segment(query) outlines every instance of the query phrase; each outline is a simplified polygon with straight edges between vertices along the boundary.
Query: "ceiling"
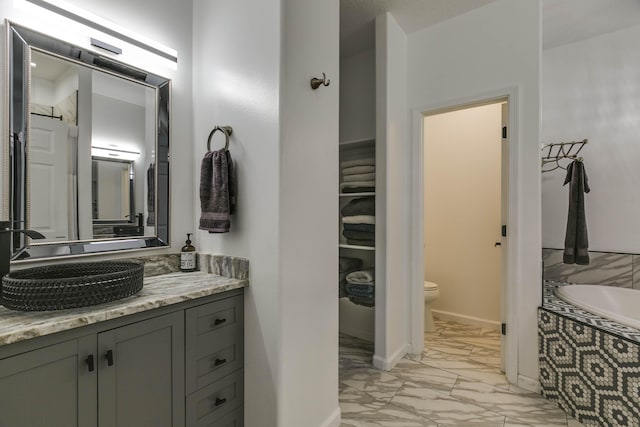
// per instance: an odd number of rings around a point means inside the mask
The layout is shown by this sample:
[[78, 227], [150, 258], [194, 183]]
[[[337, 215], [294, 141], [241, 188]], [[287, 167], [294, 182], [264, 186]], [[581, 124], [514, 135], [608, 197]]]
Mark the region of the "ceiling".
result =
[[[372, 48], [375, 31], [374, 23], [375, 17], [385, 12], [391, 12], [398, 23], [407, 34], [414, 32], [486, 5], [496, 0], [340, 0], [340, 45], [342, 57], [350, 56], [365, 49]], [[628, 27], [640, 24], [640, 0], [543, 0], [543, 49], [546, 49]]]

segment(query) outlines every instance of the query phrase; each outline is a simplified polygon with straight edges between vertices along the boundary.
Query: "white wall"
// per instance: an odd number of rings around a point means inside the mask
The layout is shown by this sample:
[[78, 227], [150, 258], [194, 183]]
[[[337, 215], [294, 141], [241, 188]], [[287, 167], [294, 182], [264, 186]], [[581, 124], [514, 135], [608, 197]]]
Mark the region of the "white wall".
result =
[[[321, 4], [308, 0], [282, 4], [279, 0], [210, 1], [196, 0], [194, 4], [194, 54], [199, 60], [194, 72], [195, 140], [194, 160], [197, 166], [205, 152], [206, 137], [214, 125], [233, 125], [230, 151], [237, 165], [239, 190], [238, 213], [232, 217], [230, 233], [217, 235], [197, 232], [199, 250], [248, 257], [251, 261], [251, 283], [245, 295], [245, 421], [247, 426], [337, 425], [339, 420], [337, 396], [337, 250], [336, 246], [338, 105], [338, 5], [336, 1]], [[332, 85], [312, 92], [308, 79], [324, 71], [332, 81]], [[192, 175], [193, 185], [198, 186], [198, 166]], [[199, 199], [194, 199], [196, 223], [199, 215]]]
[[376, 248], [376, 281], [385, 285], [376, 287], [376, 334], [374, 364], [378, 367], [389, 369], [409, 350], [410, 328], [409, 258], [409, 190], [408, 168], [409, 162], [409, 148], [407, 136], [407, 37], [391, 14], [387, 13], [376, 18], [376, 160]]
[[[193, 230], [193, 180], [191, 175], [179, 172], [193, 169], [192, 128], [192, 36], [192, 11], [191, 2], [181, 2], [170, 0], [142, 0], [131, 3], [127, 0], [68, 0], [74, 5], [143, 36], [178, 50], [178, 66], [176, 71], [166, 68], [152, 70], [163, 74], [172, 79], [171, 126], [171, 206], [170, 219], [172, 248], [160, 249], [155, 252], [176, 252], [183, 244], [182, 236]], [[0, 5], [0, 18], [7, 19], [33, 27], [34, 15], [15, 7], [13, 1], [2, 1]], [[124, 255], [117, 254], [101, 256], [95, 258], [118, 258]], [[41, 24], [36, 30], [47, 32], [48, 24]], [[0, 60], [4, 62], [5, 50], [1, 49]], [[5, 114], [4, 103], [0, 108], [0, 113]], [[0, 95], [4, 96], [4, 84], [0, 89]], [[3, 40], [6, 33], [3, 22]], [[150, 251], [144, 251], [140, 254], [149, 254]]]
[[339, 125], [340, 131], [340, 141], [347, 141], [375, 137], [375, 129], [376, 86], [375, 79], [375, 49], [369, 49], [351, 56], [340, 58], [340, 103], [339, 107], [340, 121]]
[[[598, 251], [640, 253], [640, 224], [637, 219], [640, 208], [640, 198], [636, 197], [640, 176], [638, 161], [640, 157], [640, 145], [637, 140], [640, 133], [640, 57], [636, 43], [640, 36], [640, 25], [543, 51], [542, 86], [541, 141], [545, 143], [590, 139], [581, 152], [592, 191], [584, 196], [590, 249]], [[563, 248], [567, 217], [569, 185], [563, 186], [566, 170], [560, 169], [542, 175], [542, 246], [549, 248]], [[561, 163], [566, 167], [568, 160]]]
[[500, 324], [501, 280], [500, 258], [502, 249], [493, 245], [500, 240], [501, 178], [501, 104], [497, 103], [428, 116], [424, 119], [424, 145], [425, 279], [437, 283], [440, 291], [440, 297], [431, 305], [435, 313], [440, 311], [461, 321], [479, 320], [483, 324]]
[[[281, 357], [280, 311], [281, 305], [278, 258], [279, 238], [278, 220], [279, 210], [280, 132], [279, 128], [281, 39], [280, 0], [259, 1], [245, 0], [195, 0], [193, 33], [196, 64], [194, 68], [194, 168], [189, 185], [198, 189], [200, 162], [206, 151], [206, 138], [215, 125], [229, 125], [234, 128], [229, 150], [236, 164], [238, 187], [238, 213], [231, 218], [231, 231], [226, 234], [209, 234], [199, 230], [194, 238], [199, 251], [241, 256], [251, 260], [250, 284], [245, 293], [245, 422], [247, 426], [278, 425], [278, 379]], [[189, 203], [194, 207], [195, 229], [199, 224], [200, 202], [196, 193]], [[218, 148], [222, 142], [217, 134], [211, 145]]]
[[455, 104], [456, 100], [464, 100], [517, 85], [517, 99], [513, 105], [516, 111], [517, 134], [512, 134], [511, 151], [515, 150], [517, 163], [512, 165], [516, 178], [510, 183], [512, 196], [510, 234], [510, 244], [516, 243], [515, 271], [511, 281], [516, 293], [510, 299], [518, 315], [518, 325], [508, 325], [512, 332], [511, 336], [518, 339], [518, 372], [525, 377], [537, 378], [537, 332], [536, 309], [541, 302], [540, 281], [540, 209], [539, 132], [540, 1], [497, 0], [490, 4], [408, 36], [408, 106], [416, 111], [424, 111], [424, 108]]
[[[339, 71], [339, 1], [335, 0], [319, 2], [315, 0], [284, 0], [283, 5], [283, 23], [281, 91], [280, 210], [280, 261], [281, 308], [280, 319], [281, 347], [281, 389], [279, 406], [282, 416], [280, 425], [288, 427], [338, 425], [340, 420], [338, 402], [338, 249], [336, 244], [338, 201], [338, 114], [340, 78]], [[330, 86], [311, 90], [308, 80], [324, 71], [331, 80]]]

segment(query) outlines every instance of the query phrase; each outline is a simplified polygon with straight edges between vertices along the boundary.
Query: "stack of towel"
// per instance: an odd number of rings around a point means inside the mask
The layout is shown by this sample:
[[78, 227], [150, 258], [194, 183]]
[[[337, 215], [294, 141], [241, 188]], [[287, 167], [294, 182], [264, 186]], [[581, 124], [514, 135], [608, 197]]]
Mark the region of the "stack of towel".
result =
[[375, 197], [363, 197], [351, 200], [348, 204], [341, 209], [343, 228], [343, 234], [346, 239], [348, 244], [363, 246], [375, 246]]
[[339, 257], [339, 298], [347, 297], [346, 288], [347, 284], [346, 277], [349, 273], [359, 270], [362, 266], [362, 260], [357, 258], [343, 257]]
[[343, 181], [340, 185], [340, 192], [345, 193], [370, 192], [375, 191], [375, 158], [366, 158], [364, 159], [359, 159], [342, 162], [341, 165]]
[[364, 306], [371, 307], [375, 306], [375, 288], [374, 284], [375, 278], [375, 273], [373, 268], [370, 269], [360, 270], [349, 273], [346, 277], [346, 293], [352, 303]]

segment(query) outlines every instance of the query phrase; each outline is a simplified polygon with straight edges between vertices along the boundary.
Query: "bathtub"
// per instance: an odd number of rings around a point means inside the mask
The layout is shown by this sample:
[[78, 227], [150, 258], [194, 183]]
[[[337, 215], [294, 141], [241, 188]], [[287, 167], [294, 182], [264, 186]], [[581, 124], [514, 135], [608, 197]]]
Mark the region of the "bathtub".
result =
[[640, 330], [640, 290], [622, 288], [611, 286], [589, 285], [567, 285], [558, 287], [555, 292], [559, 298], [571, 304], [597, 315]]

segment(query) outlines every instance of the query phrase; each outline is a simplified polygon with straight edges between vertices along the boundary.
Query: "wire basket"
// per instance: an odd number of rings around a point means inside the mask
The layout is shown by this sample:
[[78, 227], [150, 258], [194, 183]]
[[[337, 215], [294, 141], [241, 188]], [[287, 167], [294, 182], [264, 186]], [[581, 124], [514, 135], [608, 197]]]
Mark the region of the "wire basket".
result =
[[127, 261], [104, 261], [99, 262], [60, 264], [18, 270], [5, 275], [2, 279], [2, 287], [0, 295], [0, 303], [7, 308], [23, 311], [34, 311], [57, 310], [90, 306], [121, 299], [135, 294], [142, 289], [144, 268], [143, 264]]

